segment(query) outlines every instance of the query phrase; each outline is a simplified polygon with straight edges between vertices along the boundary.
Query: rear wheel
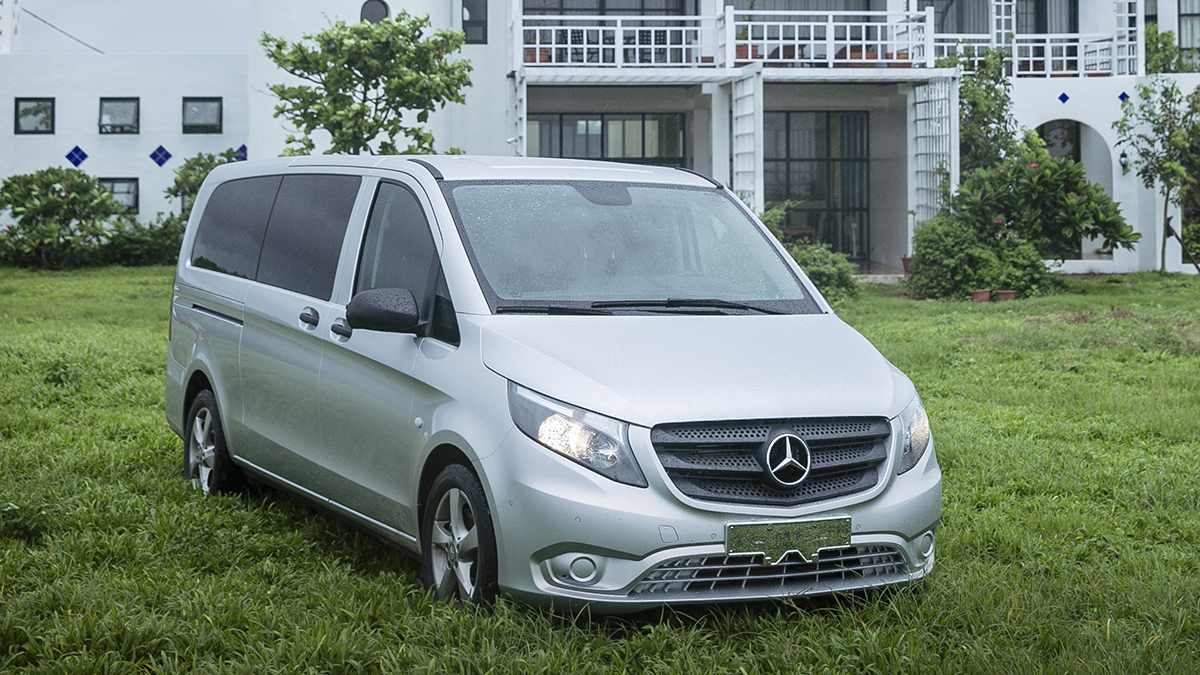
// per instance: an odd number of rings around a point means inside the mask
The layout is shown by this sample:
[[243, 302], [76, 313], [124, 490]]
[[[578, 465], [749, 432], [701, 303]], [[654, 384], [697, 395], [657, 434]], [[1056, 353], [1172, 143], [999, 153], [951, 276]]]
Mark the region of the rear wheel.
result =
[[482, 486], [477, 477], [465, 466], [455, 464], [444, 468], [434, 481], [428, 499], [422, 525], [422, 538], [424, 581], [438, 600], [447, 600], [465, 604], [484, 604], [494, 599], [498, 590], [495, 536], [490, 512]]
[[239, 492], [246, 487], [245, 476], [239, 468], [233, 464], [228, 452], [216, 400], [211, 391], [206, 390], [199, 393], [194, 400], [187, 416], [186, 435], [184, 447], [183, 470], [184, 477], [205, 494], [217, 492]]

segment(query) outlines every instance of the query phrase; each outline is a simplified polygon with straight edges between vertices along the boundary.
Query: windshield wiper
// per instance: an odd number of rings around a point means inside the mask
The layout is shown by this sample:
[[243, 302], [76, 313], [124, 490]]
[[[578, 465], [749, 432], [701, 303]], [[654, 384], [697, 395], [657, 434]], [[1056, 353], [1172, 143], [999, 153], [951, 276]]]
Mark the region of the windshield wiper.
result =
[[725, 300], [717, 299], [669, 298], [665, 300], [638, 300], [604, 301], [592, 302], [590, 306], [594, 308], [627, 308], [650, 307], [679, 308], [708, 308], [748, 310], [765, 314], [782, 314], [783, 312]]
[[600, 309], [593, 309], [578, 307], [555, 305], [500, 305], [495, 308], [496, 314], [538, 314], [561, 315], [611, 315], [613, 312]]

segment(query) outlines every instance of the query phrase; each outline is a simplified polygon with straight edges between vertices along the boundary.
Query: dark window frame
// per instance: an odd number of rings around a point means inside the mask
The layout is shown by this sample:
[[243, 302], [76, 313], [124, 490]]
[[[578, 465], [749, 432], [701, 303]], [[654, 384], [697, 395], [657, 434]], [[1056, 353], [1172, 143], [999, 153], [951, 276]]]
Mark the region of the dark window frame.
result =
[[[101, 97], [99, 101], [98, 128], [100, 134], [109, 135], [135, 135], [140, 134], [140, 97]], [[129, 125], [107, 125], [103, 123], [105, 103], [134, 103], [134, 122], [131, 130]]]
[[[51, 135], [55, 134], [55, 125], [56, 105], [54, 97], [14, 97], [14, 135]], [[20, 123], [21, 118], [20, 113], [20, 107], [22, 103], [32, 103], [36, 105], [43, 103], [49, 103], [50, 107], [49, 119], [50, 121], [50, 126], [49, 130], [22, 130]]]
[[1190, 45], [1182, 44], [1183, 32], [1182, 28], [1184, 19], [1189, 18], [1200, 21], [1200, 12], [1184, 12], [1183, 1], [1178, 1], [1178, 17], [1177, 38], [1179, 42], [1180, 49], [1185, 52], [1193, 59], [1200, 58], [1200, 42]]
[[122, 183], [131, 183], [134, 188], [132, 192], [133, 196], [133, 205], [127, 208], [125, 212], [129, 214], [135, 215], [139, 213], [140, 205], [140, 182], [138, 177], [100, 177], [97, 180], [102, 186], [115, 196], [117, 193], [109, 186], [104, 183]]
[[[181, 115], [182, 133], [187, 134], [223, 134], [223, 97], [182, 97]], [[218, 121], [216, 125], [193, 124], [189, 125], [187, 121], [187, 111], [189, 103], [214, 103], [218, 104]]]
[[646, 9], [647, 0], [638, 0], [638, 8], [620, 7], [609, 10], [607, 0], [592, 0], [592, 6], [568, 9], [564, 8], [565, 0], [545, 0], [538, 6], [532, 6], [528, 0], [523, 0], [522, 9], [523, 15], [602, 15], [625, 16], [698, 16], [698, 0], [672, 0], [676, 6], [664, 9]]
[[[837, 214], [838, 237], [824, 238], [818, 233], [813, 234], [817, 240], [830, 244], [835, 252], [845, 252], [842, 214], [854, 214], [859, 218], [860, 246], [864, 256], [857, 256], [855, 251], [846, 252], [852, 261], [867, 261], [870, 257], [870, 213], [871, 209], [870, 188], [870, 111], [842, 110], [766, 110], [763, 114], [783, 114], [785, 119], [784, 136], [785, 145], [781, 156], [764, 159], [764, 174], [767, 164], [780, 163], [784, 165], [783, 174], [785, 201], [791, 199], [792, 163], [809, 163], [824, 166], [825, 207], [792, 207], [786, 210], [785, 233], [800, 226], [793, 226], [792, 216], [799, 214], [826, 214], [827, 230], [831, 229], [828, 224], [832, 215]], [[826, 139], [824, 145], [824, 157], [811, 157], [795, 156], [790, 146], [792, 135], [792, 116], [800, 114], [824, 115]], [[834, 156], [833, 148], [832, 121], [834, 115], [853, 115], [859, 118], [861, 125], [863, 155], [859, 157]], [[845, 183], [854, 174], [845, 172], [844, 168], [851, 165], [860, 166], [862, 182], [862, 206], [834, 205], [834, 193], [843, 192], [842, 201], [851, 197], [844, 194]], [[768, 208], [779, 202], [767, 202]]]
[[[577, 159], [593, 159], [631, 164], [688, 168], [688, 154], [687, 113], [665, 112], [608, 112], [604, 113], [528, 113], [527, 121], [542, 121], [538, 118], [557, 118], [558, 130], [558, 154], [537, 156]], [[566, 126], [563, 120], [567, 117], [582, 117], [595, 118], [600, 121], [600, 157], [584, 157], [568, 156], [564, 154]], [[648, 117], [661, 117], [668, 116], [678, 116], [681, 135], [680, 149], [682, 154], [676, 156], [647, 157], [645, 126]], [[637, 158], [623, 157], [608, 157], [609, 126], [606, 122], [610, 118], [627, 118], [640, 115], [642, 127], [642, 156]]]
[[[460, 4], [463, 14], [462, 29], [466, 37], [465, 44], [487, 44], [488, 40], [488, 23], [487, 19], [488, 7], [488, 0], [461, 0]], [[465, 18], [468, 2], [477, 5], [476, 9], [482, 8], [482, 19], [477, 18], [469, 20]], [[473, 29], [481, 29], [482, 38], [472, 38]]]

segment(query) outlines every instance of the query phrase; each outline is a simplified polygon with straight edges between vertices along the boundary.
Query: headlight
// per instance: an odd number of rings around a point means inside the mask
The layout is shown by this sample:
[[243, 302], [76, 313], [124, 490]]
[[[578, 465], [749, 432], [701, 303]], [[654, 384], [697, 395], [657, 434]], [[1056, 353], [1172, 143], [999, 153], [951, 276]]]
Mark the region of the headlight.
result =
[[648, 485], [630, 450], [628, 443], [628, 424], [593, 412], [571, 406], [510, 382], [508, 389], [510, 411], [514, 422], [519, 429], [533, 440], [617, 482], [640, 487]]
[[900, 420], [904, 435], [901, 457], [898, 463], [897, 475], [902, 474], [912, 469], [918, 462], [931, 444], [931, 434], [928, 419], [920, 397], [916, 396], [906, 409], [900, 414]]

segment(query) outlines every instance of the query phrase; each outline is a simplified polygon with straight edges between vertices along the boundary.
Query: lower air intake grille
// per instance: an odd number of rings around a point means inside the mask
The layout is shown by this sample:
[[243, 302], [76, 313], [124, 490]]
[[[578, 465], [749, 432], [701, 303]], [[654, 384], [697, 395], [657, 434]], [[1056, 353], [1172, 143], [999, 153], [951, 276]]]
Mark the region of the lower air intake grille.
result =
[[[890, 425], [885, 418], [811, 418], [800, 419], [736, 421], [658, 425], [652, 429], [651, 439], [659, 459], [671, 480], [684, 495], [703, 500], [773, 506], [793, 506], [863, 492], [878, 484], [880, 467], [886, 462]], [[778, 490], [765, 480], [765, 471], [753, 454], [777, 431], [791, 431], [805, 440], [811, 452], [811, 469], [804, 481], [790, 490]]]
[[888, 546], [856, 546], [823, 550], [816, 562], [806, 562], [796, 553], [789, 553], [779, 565], [764, 565], [762, 554], [681, 558], [663, 563], [638, 582], [627, 596], [633, 598], [658, 598], [710, 596], [770, 595], [793, 595], [870, 586], [906, 580], [909, 570], [899, 547]]

